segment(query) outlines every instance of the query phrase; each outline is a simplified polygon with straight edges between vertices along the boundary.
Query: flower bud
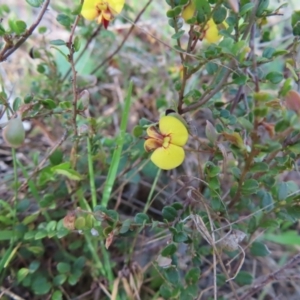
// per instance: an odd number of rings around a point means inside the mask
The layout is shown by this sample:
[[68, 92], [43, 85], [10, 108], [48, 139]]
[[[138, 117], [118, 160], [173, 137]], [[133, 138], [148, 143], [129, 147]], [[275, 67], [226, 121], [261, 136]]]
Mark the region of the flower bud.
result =
[[66, 229], [70, 230], [74, 230], [75, 228], [75, 219], [76, 217], [74, 213], [72, 212], [68, 213], [64, 218], [63, 221], [63, 225]]
[[76, 218], [75, 224], [75, 228], [78, 230], [80, 230], [85, 229], [86, 225], [86, 221], [84, 217], [80, 217]]
[[17, 118], [13, 118], [9, 120], [7, 125], [3, 130], [3, 138], [7, 145], [8, 145], [13, 148], [17, 148], [21, 146], [23, 143], [25, 139], [25, 130], [23, 126], [22, 120], [20, 116], [15, 117]]
[[85, 217], [86, 227], [88, 228], [92, 228], [94, 226], [94, 222], [95, 220], [93, 215], [89, 214]]
[[217, 141], [218, 137], [218, 134], [216, 130], [212, 124], [212, 123], [207, 120], [206, 123], [205, 132], [206, 136], [211, 143], [213, 144]]

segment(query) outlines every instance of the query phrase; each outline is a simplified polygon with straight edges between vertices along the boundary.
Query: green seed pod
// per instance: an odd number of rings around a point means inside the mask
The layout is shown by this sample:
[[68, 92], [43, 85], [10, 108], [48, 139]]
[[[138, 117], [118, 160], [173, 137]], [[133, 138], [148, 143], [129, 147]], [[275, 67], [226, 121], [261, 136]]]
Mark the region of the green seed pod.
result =
[[80, 230], [85, 229], [86, 225], [86, 221], [84, 217], [80, 217], [76, 218], [75, 224], [75, 228], [78, 230]]
[[92, 228], [94, 225], [94, 219], [93, 215], [89, 214], [85, 217], [86, 225], [87, 228]]
[[3, 138], [7, 145], [8, 145], [13, 148], [17, 148], [21, 146], [23, 143], [25, 139], [25, 130], [23, 126], [22, 121], [20, 116], [16, 116], [18, 117], [9, 120], [7, 125], [3, 130], [3, 135], [2, 133]]

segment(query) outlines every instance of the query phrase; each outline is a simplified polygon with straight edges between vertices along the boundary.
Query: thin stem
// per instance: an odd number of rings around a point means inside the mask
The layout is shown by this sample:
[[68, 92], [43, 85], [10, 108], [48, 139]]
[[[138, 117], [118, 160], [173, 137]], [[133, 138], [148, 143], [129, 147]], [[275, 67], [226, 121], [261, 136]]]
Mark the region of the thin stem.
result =
[[150, 4], [151, 4], [152, 0], [149, 0], [137, 16], [132, 25], [130, 29], [123, 39], [123, 40], [117, 48], [106, 58], [96, 67], [91, 71], [91, 74], [94, 74], [102, 67], [107, 63], [120, 51], [130, 35], [134, 29], [138, 21]]
[[75, 20], [74, 24], [73, 24], [69, 40], [67, 43], [67, 47], [69, 48], [69, 56], [68, 56], [71, 67], [72, 73], [72, 83], [73, 101], [72, 106], [73, 104], [73, 112], [72, 117], [73, 131], [75, 139], [73, 143], [73, 146], [71, 152], [71, 159], [70, 157], [72, 167], [74, 168], [76, 167], [77, 157], [78, 140], [77, 138], [78, 134], [77, 121], [77, 103], [78, 99], [77, 88], [77, 73], [75, 68], [74, 55], [74, 50], [73, 39], [75, 32], [76, 27], [81, 17], [82, 16], [78, 15]]
[[93, 165], [93, 158], [92, 153], [91, 138], [87, 136], [88, 157], [88, 163], [89, 173], [90, 187], [92, 202], [92, 206], [94, 209], [97, 204], [97, 199], [95, 183], [95, 179]]
[[14, 52], [28, 39], [39, 24], [41, 21], [47, 9], [50, 2], [50, 0], [45, 0], [47, 1], [44, 1], [42, 8], [36, 20], [35, 21], [29, 28], [20, 38], [14, 45], [8, 48], [4, 47], [0, 53], [0, 62], [4, 61], [5, 60]]
[[158, 169], [156, 176], [152, 185], [151, 188], [150, 192], [148, 196], [146, 204], [143, 211], [145, 214], [149, 208], [151, 204], [151, 200], [152, 198], [157, 185], [157, 183], [161, 173], [161, 169]]

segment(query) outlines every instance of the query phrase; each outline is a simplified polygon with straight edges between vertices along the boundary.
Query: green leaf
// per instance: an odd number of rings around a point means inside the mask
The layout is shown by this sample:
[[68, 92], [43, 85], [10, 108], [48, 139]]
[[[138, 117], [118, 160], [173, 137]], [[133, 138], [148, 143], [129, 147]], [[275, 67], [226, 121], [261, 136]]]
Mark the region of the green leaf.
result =
[[263, 257], [267, 256], [271, 253], [265, 244], [255, 241], [257, 242], [253, 242], [253, 244], [251, 246], [250, 251], [253, 256], [259, 256]]
[[[198, 12], [197, 20], [198, 18], [200, 22], [200, 23], [206, 20], [207, 15], [209, 15], [211, 11], [211, 8], [208, 1], [206, 0], [194, 0], [195, 6]], [[204, 19], [201, 18], [205, 17], [204, 18]]]
[[221, 6], [219, 7], [214, 11], [213, 16], [212, 16], [215, 23], [216, 24], [220, 24], [224, 21], [225, 21], [227, 14], [227, 10], [223, 7]]
[[257, 192], [259, 188], [259, 185], [257, 181], [253, 179], [247, 179], [242, 186], [241, 191], [243, 195], [249, 195], [253, 194]]
[[170, 267], [166, 269], [165, 268], [164, 272], [167, 280], [171, 283], [175, 285], [179, 283], [180, 278], [178, 270], [174, 267]]
[[294, 11], [291, 18], [291, 24], [293, 28], [299, 21], [300, 23], [300, 11], [298, 10], [299, 11]]
[[180, 210], [184, 208], [185, 207], [181, 204], [183, 203], [177, 202], [176, 202], [171, 205], [171, 206], [177, 210]]
[[242, 16], [247, 13], [247, 12], [252, 10], [254, 7], [254, 3], [247, 3], [241, 7], [239, 14]]
[[108, 204], [109, 200], [114, 182], [115, 182], [117, 174], [122, 151], [125, 141], [127, 125], [130, 113], [131, 103], [131, 97], [133, 86], [132, 80], [127, 90], [127, 94], [125, 100], [124, 106], [122, 111], [122, 115], [119, 135], [117, 139], [117, 145], [112, 155], [112, 159], [108, 173], [106, 179], [102, 198], [101, 203], [105, 208]]
[[137, 213], [134, 218], [134, 222], [138, 224], [142, 224], [150, 222], [149, 221], [149, 216], [147, 214], [141, 213]]
[[165, 299], [170, 299], [172, 295], [172, 288], [168, 285], [166, 284], [162, 284], [160, 287], [159, 291], [161, 296]]
[[189, 239], [188, 238], [187, 234], [181, 231], [179, 232], [174, 233], [173, 237], [173, 241], [177, 243], [185, 242]]
[[26, 0], [26, 2], [30, 5], [34, 7], [40, 7], [44, 1], [45, 0]]
[[193, 284], [197, 282], [198, 282], [198, 281], [200, 277], [200, 269], [196, 267], [191, 268], [188, 272], [187, 272], [185, 276], [185, 280], [187, 283], [191, 283]]
[[29, 266], [29, 269], [30, 273], [34, 273], [39, 267], [41, 263], [40, 261], [32, 261]]
[[123, 222], [119, 232], [121, 234], [123, 234], [129, 231], [132, 221], [131, 219], [128, 219]]
[[32, 223], [39, 217], [40, 213], [38, 212], [36, 213], [35, 213], [31, 215], [26, 216], [22, 222], [22, 224], [27, 225]]
[[71, 274], [68, 278], [68, 283], [73, 286], [77, 283], [80, 277], [78, 277], [78, 274]]
[[175, 14], [174, 9], [169, 9], [166, 14], [167, 17], [170, 18], [174, 18], [175, 16]]
[[278, 185], [278, 192], [277, 197], [279, 201], [286, 200], [286, 199], [288, 196], [288, 186], [286, 182], [280, 182]]
[[83, 256], [79, 256], [81, 257], [78, 257], [75, 261], [73, 265], [74, 269], [77, 269], [82, 270], [86, 263], [86, 258]]
[[249, 78], [248, 76], [244, 74], [234, 73], [233, 72], [232, 79], [233, 77], [233, 82], [238, 85], [240, 86], [241, 85], [245, 85], [247, 82]]
[[53, 152], [49, 158], [51, 164], [54, 166], [62, 163], [63, 159], [63, 152], [62, 150], [58, 148], [59, 149], [57, 149]]
[[269, 4], [269, 0], [259, 0], [259, 4], [257, 9], [256, 14], [257, 17], [261, 17], [265, 12], [267, 9]]
[[57, 225], [57, 221], [56, 220], [52, 220], [47, 224], [46, 228], [48, 232], [54, 231], [55, 230]]
[[41, 229], [35, 234], [34, 239], [37, 240], [42, 239], [46, 237], [47, 235], [48, 237], [48, 233], [45, 229]]
[[57, 265], [57, 269], [59, 273], [69, 273], [71, 269], [71, 267], [69, 263], [61, 262], [60, 261]]
[[282, 73], [280, 72], [275, 71], [271, 72], [266, 75], [266, 79], [270, 81], [271, 83], [276, 84], [280, 83], [283, 79], [284, 78]]
[[136, 138], [138, 138], [142, 136], [144, 132], [144, 130], [142, 126], [138, 125], [137, 125], [133, 128], [132, 133], [132, 135]]
[[62, 25], [67, 28], [69, 28], [71, 25], [71, 21], [70, 17], [64, 14], [59, 14], [58, 16], [57, 14], [56, 20]]
[[67, 162], [55, 166], [51, 168], [52, 171], [57, 174], [63, 175], [67, 177], [72, 180], [82, 180], [82, 178], [80, 174], [76, 171], [72, 169], [70, 169], [70, 164], [71, 163]]
[[267, 163], [261, 162], [256, 162], [258, 163], [254, 163], [251, 168], [250, 171], [254, 173], [257, 172], [267, 172], [269, 169], [269, 165]]
[[268, 59], [271, 59], [276, 50], [274, 48], [270, 47], [266, 47], [263, 51], [263, 52], [262, 56]]
[[185, 31], [183, 30], [179, 30], [179, 31], [171, 36], [172, 39], [177, 39], [175, 40], [179, 39], [184, 35]]
[[293, 207], [289, 207], [285, 210], [287, 210], [287, 212], [290, 216], [291, 217], [295, 219], [295, 222], [300, 219], [300, 207], [298, 206], [291, 206]]
[[18, 21], [15, 21], [15, 32], [19, 35], [23, 34], [26, 31], [27, 25], [24, 21], [20, 20], [16, 20]]
[[60, 290], [56, 290], [52, 295], [51, 300], [62, 300], [63, 298], [62, 292]]
[[60, 39], [55, 39], [57, 40], [53, 40], [49, 42], [51, 45], [58, 46], [66, 46], [66, 42]]
[[46, 109], [53, 109], [57, 107], [57, 105], [54, 100], [50, 99], [44, 99], [46, 100], [41, 100], [41, 102]]
[[241, 286], [248, 285], [252, 284], [253, 278], [253, 276], [249, 273], [245, 271], [240, 271], [236, 277], [235, 280], [237, 284]]
[[279, 121], [275, 124], [275, 128], [274, 128], [276, 132], [281, 132], [285, 130], [290, 127], [290, 120], [287, 120], [283, 119]]
[[39, 203], [38, 203], [41, 208], [43, 208], [48, 207], [54, 203], [55, 199], [55, 198], [53, 194], [45, 194]]
[[38, 28], [38, 32], [41, 34], [43, 34], [47, 32], [47, 27], [43, 26], [41, 26]]
[[177, 210], [171, 206], [165, 206], [162, 211], [162, 214], [163, 218], [170, 222], [174, 221], [177, 216]]
[[269, 241], [287, 246], [288, 245], [295, 245], [299, 246], [300, 244], [300, 237], [297, 231], [293, 230], [290, 230], [285, 232], [273, 234], [272, 233], [268, 233], [264, 234], [264, 239], [268, 240]]
[[31, 287], [36, 295], [44, 295], [48, 293], [50, 291], [51, 285], [47, 280], [45, 277], [37, 277], [33, 282], [31, 286]]
[[209, 75], [214, 75], [217, 70], [218, 70], [218, 66], [217, 64], [212, 62], [208, 62], [205, 66], [206, 70], [207, 71]]
[[164, 256], [164, 257], [173, 255], [177, 250], [177, 246], [173, 243], [172, 243], [168, 245], [162, 250], [161, 255]]
[[64, 274], [58, 274], [60, 275], [56, 275], [53, 279], [53, 283], [54, 285], [59, 286], [63, 284], [65, 284], [63, 283], [67, 280], [67, 276]]
[[22, 282], [24, 279], [29, 273], [30, 272], [29, 269], [26, 268], [22, 268], [18, 270], [17, 275], [17, 279], [18, 283]]
[[77, 52], [80, 50], [81, 45], [81, 41], [79, 37], [77, 35], [74, 40], [73, 47], [74, 45], [74, 51]]

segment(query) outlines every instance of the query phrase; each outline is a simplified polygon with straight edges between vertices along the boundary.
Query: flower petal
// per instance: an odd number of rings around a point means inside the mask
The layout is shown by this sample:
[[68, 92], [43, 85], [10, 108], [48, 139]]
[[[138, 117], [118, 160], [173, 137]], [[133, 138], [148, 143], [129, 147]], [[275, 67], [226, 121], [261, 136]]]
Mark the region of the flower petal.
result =
[[161, 147], [155, 150], [151, 156], [151, 160], [155, 165], [161, 169], [166, 170], [174, 169], [175, 168], [182, 164], [183, 161], [185, 157], [185, 153], [183, 148], [182, 147], [170, 144], [168, 148], [165, 148]]
[[159, 140], [163, 140], [163, 137], [158, 130], [156, 126], [151, 126], [147, 128], [147, 135], [152, 138]]
[[120, 14], [120, 13], [122, 10], [124, 6], [125, 2], [125, 0], [107, 0], [108, 5], [110, 10], [113, 15], [115, 15]]
[[89, 20], [93, 20], [98, 16], [98, 12], [96, 8], [96, 4], [100, 1], [98, 0], [85, 0], [82, 7], [81, 14], [85, 19]]
[[146, 152], [150, 152], [162, 146], [162, 141], [156, 140], [158, 139], [149, 138], [145, 141], [144, 146], [144, 148]]
[[220, 25], [216, 25], [212, 18], [207, 23], [207, 25], [206, 25], [208, 28], [205, 33], [204, 38], [208, 43], [215, 43], [219, 41], [223, 36], [219, 35], [219, 30], [218, 26], [223, 27], [225, 30], [228, 26], [226, 22], [224, 22]]
[[160, 119], [159, 124], [159, 126], [160, 130], [163, 135], [170, 135], [171, 139], [170, 143], [171, 143], [178, 146], [184, 146], [186, 143], [188, 139], [188, 131], [184, 124], [177, 118], [173, 116], [164, 116]]
[[195, 5], [193, 1], [189, 1], [191, 2], [186, 6], [184, 8], [182, 14], [182, 18], [186, 21], [187, 21], [193, 17], [196, 11], [196, 9]]

